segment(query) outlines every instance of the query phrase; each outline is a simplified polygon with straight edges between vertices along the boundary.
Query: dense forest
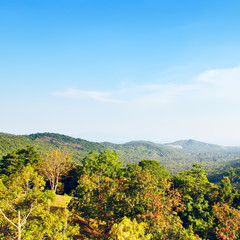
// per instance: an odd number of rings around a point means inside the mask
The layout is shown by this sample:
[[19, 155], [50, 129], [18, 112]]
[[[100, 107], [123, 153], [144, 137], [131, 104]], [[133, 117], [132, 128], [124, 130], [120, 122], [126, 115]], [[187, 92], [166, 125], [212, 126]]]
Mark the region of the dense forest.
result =
[[96, 151], [99, 153], [105, 150], [104, 149], [117, 151], [118, 155], [119, 161], [123, 162], [123, 166], [134, 163], [137, 164], [143, 159], [153, 159], [158, 162], [174, 175], [180, 172], [190, 169], [194, 163], [199, 163], [204, 165], [204, 169], [209, 175], [213, 175], [217, 172], [224, 170], [227, 165], [234, 164], [240, 159], [240, 147], [224, 147], [192, 140], [177, 141], [177, 142], [165, 144], [161, 144], [145, 141], [136, 141], [123, 144], [115, 144], [106, 142], [98, 143], [54, 133], [41, 133], [26, 135], [15, 135], [3, 133], [0, 133], [0, 158], [10, 152], [18, 149], [25, 148], [28, 146], [33, 146], [38, 153], [45, 153], [52, 149], [65, 151], [72, 155], [72, 161], [79, 164], [89, 152]]
[[[239, 189], [232, 186], [230, 180], [239, 178], [239, 166], [236, 161], [229, 162], [229, 175], [225, 177], [224, 172], [216, 174], [218, 185], [210, 182], [205, 171], [200, 163], [193, 164], [191, 168], [173, 175], [156, 160], [143, 159], [137, 163], [124, 163], [118, 159], [117, 151], [102, 149], [96, 144], [99, 149], [91, 151], [80, 162], [72, 161], [71, 153], [64, 148], [46, 148], [41, 152], [30, 146], [12, 151], [2, 156], [0, 164], [0, 239], [36, 240], [45, 239], [112, 239], [116, 240], [129, 239], [173, 239], [185, 240], [204, 239], [212, 240], [217, 239], [225, 239], [232, 240], [240, 238], [240, 194]], [[37, 136], [30, 136], [33, 140]], [[71, 144], [79, 144], [77, 141]]]

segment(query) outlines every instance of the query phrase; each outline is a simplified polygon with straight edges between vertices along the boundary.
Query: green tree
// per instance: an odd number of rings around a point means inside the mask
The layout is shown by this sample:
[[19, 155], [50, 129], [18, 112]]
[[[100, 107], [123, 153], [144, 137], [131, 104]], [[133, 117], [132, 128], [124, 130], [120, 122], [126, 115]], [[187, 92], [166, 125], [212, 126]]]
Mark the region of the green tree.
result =
[[5, 237], [10, 236], [17, 236], [17, 239], [20, 240], [23, 232], [27, 230], [30, 224], [29, 218], [42, 204], [46, 203], [49, 199], [52, 200], [55, 196], [52, 191], [44, 191], [45, 182], [43, 177], [39, 176], [31, 165], [26, 165], [28, 166], [24, 167], [19, 171], [9, 177], [4, 185], [1, 181], [0, 195], [1, 199], [0, 204], [1, 221], [7, 223], [4, 226]]
[[4, 176], [9, 176], [19, 171], [28, 164], [35, 165], [39, 161], [40, 157], [40, 155], [36, 152], [34, 148], [29, 146], [25, 149], [20, 149], [11, 153], [9, 153], [5, 156], [2, 159], [0, 163], [0, 175]]
[[134, 220], [132, 221], [126, 217], [124, 217], [122, 221], [118, 224], [114, 224], [111, 228], [110, 232], [109, 233], [110, 237], [108, 238], [111, 240], [149, 240], [151, 239], [151, 234], [146, 234], [145, 231], [147, 224], [142, 222], [140, 223], [137, 222], [136, 219], [132, 219]]
[[212, 231], [213, 224], [212, 207], [213, 203], [215, 199], [210, 197], [214, 196], [213, 192], [218, 190], [215, 186], [208, 181], [205, 171], [202, 169], [202, 165], [198, 164], [194, 164], [192, 169], [179, 174], [174, 177], [174, 186], [178, 189], [182, 196], [183, 203], [185, 208], [184, 211], [179, 213], [180, 216], [184, 224], [183, 224], [187, 229], [191, 229], [205, 239]]
[[114, 193], [114, 189], [116, 188], [117, 175], [121, 168], [122, 163], [118, 161], [117, 155], [114, 151], [105, 151], [100, 153], [94, 152], [90, 153], [83, 161], [82, 174], [79, 179], [77, 188], [74, 192], [75, 198], [72, 199], [69, 205], [70, 209], [74, 210], [76, 212], [81, 216], [87, 219], [93, 218], [98, 220], [100, 225], [100, 221], [105, 221], [105, 225], [109, 226], [110, 222], [112, 222], [110, 214], [107, 209], [108, 205], [108, 199], [110, 195]]
[[154, 160], [141, 160], [138, 165], [144, 170], [148, 170], [152, 175], [158, 178], [163, 179], [161, 178], [169, 179], [171, 178], [171, 174], [167, 171], [166, 171], [165, 167], [160, 165], [161, 164]]
[[56, 211], [52, 212], [48, 211], [43, 208], [42, 209], [38, 209], [38, 210], [35, 214], [35, 218], [31, 220], [31, 224], [28, 228], [23, 234], [23, 239], [32, 240], [43, 240], [47, 239], [56, 240], [67, 240], [74, 239], [74, 236], [78, 234], [79, 232], [79, 226], [73, 223], [72, 222], [73, 217], [71, 212], [69, 212], [66, 208], [64, 209], [59, 209]]
[[218, 201], [222, 203], [227, 203], [231, 205], [235, 196], [234, 190], [233, 192], [232, 190], [231, 183], [228, 177], [223, 177], [223, 178], [219, 187], [219, 190]]
[[180, 194], [176, 190], [172, 188], [172, 184], [168, 180], [163, 178], [159, 180], [160, 179], [147, 170], [143, 170], [137, 165], [129, 165], [129, 168], [125, 170], [124, 176], [119, 177], [116, 186], [115, 192], [108, 199], [108, 211], [112, 216], [115, 222], [117, 222], [125, 216], [131, 220], [136, 219], [140, 222], [144, 222], [147, 223], [146, 232], [151, 234], [152, 239], [179, 239], [183, 240], [190, 239], [200, 239], [191, 232], [183, 228], [181, 219], [176, 215], [182, 209]]

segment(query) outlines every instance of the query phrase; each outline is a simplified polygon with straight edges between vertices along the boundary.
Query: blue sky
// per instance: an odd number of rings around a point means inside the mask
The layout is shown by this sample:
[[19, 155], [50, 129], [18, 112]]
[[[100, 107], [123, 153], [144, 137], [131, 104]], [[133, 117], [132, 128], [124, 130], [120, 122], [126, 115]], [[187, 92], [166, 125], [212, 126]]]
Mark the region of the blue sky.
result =
[[224, 145], [240, 145], [240, 96], [238, 92], [240, 88], [240, 1], [226, 0], [171, 1], [159, 0], [103, 0], [0, 0], [0, 79], [1, 87], [0, 102], [1, 114], [0, 121], [1, 131], [16, 134], [25, 134], [37, 132], [55, 132], [94, 141], [109, 141], [120, 143], [132, 140], [148, 140], [162, 143], [189, 138]]

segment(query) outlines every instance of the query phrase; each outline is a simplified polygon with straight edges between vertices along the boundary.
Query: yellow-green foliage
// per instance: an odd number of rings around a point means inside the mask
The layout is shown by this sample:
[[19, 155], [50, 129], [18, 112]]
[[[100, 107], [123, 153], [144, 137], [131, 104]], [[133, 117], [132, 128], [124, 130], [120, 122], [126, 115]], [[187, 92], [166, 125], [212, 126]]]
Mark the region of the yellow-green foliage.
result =
[[109, 239], [114, 240], [147, 240], [151, 239], [151, 235], [149, 234], [145, 234], [145, 229], [147, 225], [147, 224], [142, 222], [140, 223], [137, 222], [134, 218], [132, 222], [128, 217], [124, 217], [122, 221], [118, 224], [114, 224], [111, 229]]

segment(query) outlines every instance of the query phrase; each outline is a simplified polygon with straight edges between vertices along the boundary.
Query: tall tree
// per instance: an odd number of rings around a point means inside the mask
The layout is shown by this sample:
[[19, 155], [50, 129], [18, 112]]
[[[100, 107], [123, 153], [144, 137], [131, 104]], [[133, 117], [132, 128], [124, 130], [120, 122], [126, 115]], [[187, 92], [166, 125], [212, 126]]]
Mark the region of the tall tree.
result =
[[215, 199], [210, 197], [214, 196], [213, 192], [216, 191], [217, 193], [217, 187], [216, 187], [208, 181], [205, 171], [202, 168], [203, 166], [199, 164], [194, 164], [192, 169], [179, 174], [174, 177], [174, 182], [175, 186], [179, 191], [182, 195], [183, 203], [185, 207], [184, 211], [179, 214], [184, 224], [187, 229], [193, 229], [195, 233], [206, 239], [208, 234], [212, 232], [213, 225], [212, 206]]
[[82, 160], [83, 169], [82, 169], [84, 174], [93, 178], [91, 179], [95, 179], [95, 183], [97, 184], [98, 190], [98, 194], [99, 200], [101, 197], [101, 189], [102, 181], [107, 178], [114, 178], [119, 171], [122, 165], [122, 163], [118, 161], [118, 157], [116, 152], [112, 151], [105, 150], [105, 151], [99, 154], [95, 151], [92, 152]]
[[111, 215], [107, 208], [108, 206], [108, 198], [113, 194], [116, 187], [117, 175], [121, 168], [121, 162], [118, 161], [117, 155], [114, 151], [104, 151], [99, 154], [96, 152], [92, 152], [87, 156], [85, 158], [82, 163], [82, 174], [79, 179], [77, 188], [74, 192], [74, 197], [70, 203], [70, 208], [74, 210], [78, 214], [88, 220], [92, 218], [97, 220], [100, 225], [103, 221], [105, 222], [104, 227], [108, 226], [109, 228], [111, 221], [112, 223]]
[[148, 170], [152, 175], [160, 179], [166, 178], [164, 179], [169, 179], [171, 178], [171, 174], [164, 168], [166, 167], [159, 165], [161, 164], [154, 160], [143, 159], [145, 160], [140, 161], [138, 165], [144, 170]]
[[63, 175], [65, 175], [70, 171], [71, 167], [70, 155], [65, 152], [61, 151], [54, 150], [42, 156], [40, 162], [39, 160], [38, 168], [45, 178], [49, 181], [51, 189], [55, 192], [57, 191], [58, 184], [60, 179]]
[[0, 192], [0, 199], [1, 197], [0, 206], [0, 214], [3, 220], [4, 220], [8, 223], [5, 230], [8, 234], [10, 236], [16, 235], [18, 240], [20, 240], [22, 235], [23, 231], [26, 227], [29, 217], [33, 212], [37, 208], [42, 204], [46, 203], [49, 199], [53, 199], [55, 195], [50, 191], [43, 191], [45, 184], [43, 177], [39, 176], [35, 170], [29, 165], [22, 168], [22, 170], [9, 177], [5, 184], [1, 183]]
[[25, 149], [20, 149], [7, 154], [5, 157], [4, 155], [2, 159], [0, 162], [0, 175], [4, 176], [8, 176], [15, 173], [15, 172], [20, 171], [23, 167], [27, 165], [27, 164], [36, 165], [40, 158], [40, 156], [36, 151], [34, 148], [29, 146]]
[[235, 194], [233, 190], [232, 191], [231, 183], [228, 177], [223, 177], [223, 178], [219, 187], [219, 190], [218, 201], [224, 203], [232, 204], [233, 200], [235, 196]]

